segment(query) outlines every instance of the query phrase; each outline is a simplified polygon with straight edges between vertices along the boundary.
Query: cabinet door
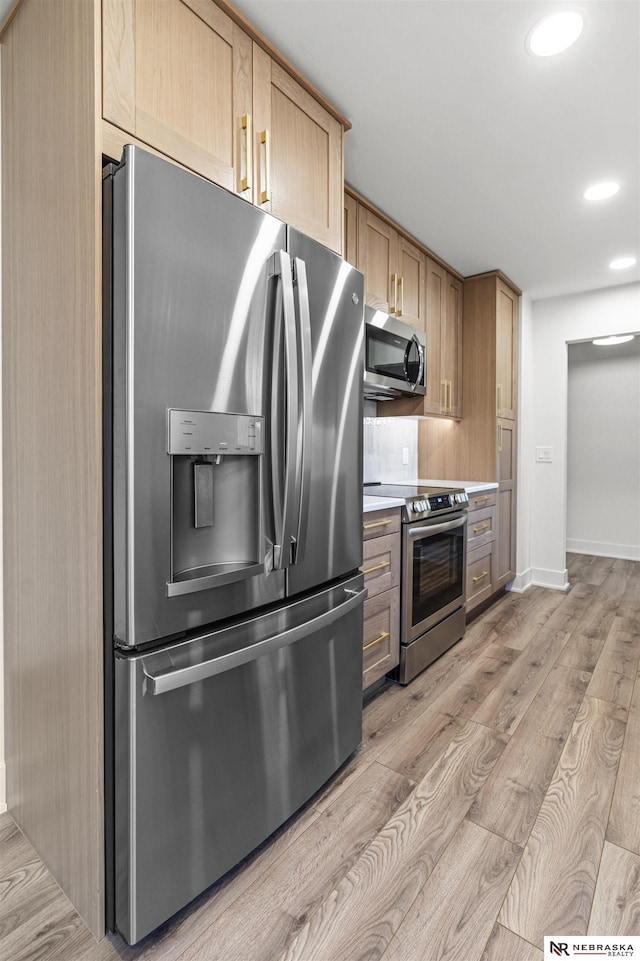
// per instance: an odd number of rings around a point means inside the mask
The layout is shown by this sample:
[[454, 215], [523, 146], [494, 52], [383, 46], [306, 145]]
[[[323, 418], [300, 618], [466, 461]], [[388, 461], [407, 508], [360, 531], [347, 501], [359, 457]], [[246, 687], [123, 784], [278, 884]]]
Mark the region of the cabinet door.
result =
[[499, 483], [496, 511], [496, 549], [494, 590], [501, 588], [515, 576], [516, 570], [516, 434], [515, 423], [507, 419], [499, 419], [497, 423], [497, 479]]
[[516, 407], [516, 389], [519, 311], [519, 297], [506, 285], [498, 279], [496, 290], [496, 410], [499, 417], [515, 420]]
[[444, 290], [445, 300], [441, 340], [442, 375], [447, 383], [447, 396], [445, 412], [450, 416], [458, 418], [462, 416], [462, 283], [446, 272]]
[[446, 387], [441, 367], [441, 343], [445, 298], [446, 277], [444, 269], [427, 257], [426, 268], [426, 343], [427, 365], [427, 381], [424, 408], [425, 413], [440, 414], [445, 406]]
[[425, 277], [426, 265], [426, 255], [399, 234], [398, 241], [398, 306], [397, 315], [406, 323], [425, 331], [426, 299]]
[[395, 314], [398, 301], [397, 276], [398, 244], [398, 234], [392, 227], [360, 203], [358, 218], [358, 267], [365, 275], [365, 302], [371, 306], [382, 311]]
[[351, 196], [345, 193], [344, 202], [344, 225], [343, 256], [346, 261], [357, 267], [357, 241], [358, 219], [358, 202]]
[[242, 193], [241, 179], [246, 175], [246, 151], [243, 158], [242, 117], [251, 114], [251, 40], [211, 0], [103, 0], [103, 118], [139, 140], [231, 191]]
[[258, 45], [253, 43], [254, 152], [256, 172], [254, 192], [254, 203], [338, 253], [342, 254], [343, 236], [343, 201], [342, 126]]

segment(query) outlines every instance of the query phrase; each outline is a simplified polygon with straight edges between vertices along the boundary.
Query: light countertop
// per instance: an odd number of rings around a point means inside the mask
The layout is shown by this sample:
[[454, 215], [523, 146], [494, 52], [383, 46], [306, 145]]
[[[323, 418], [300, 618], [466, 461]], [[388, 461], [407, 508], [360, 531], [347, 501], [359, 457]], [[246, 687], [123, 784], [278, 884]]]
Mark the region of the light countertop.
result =
[[498, 489], [498, 482], [489, 482], [466, 480], [449, 479], [445, 480], [439, 479], [419, 479], [408, 483], [414, 483], [419, 485], [463, 488], [467, 494], [480, 492], [486, 490]]
[[404, 506], [404, 499], [398, 498], [380, 497], [367, 495], [363, 495], [363, 512], [366, 513], [371, 511], [387, 509]]

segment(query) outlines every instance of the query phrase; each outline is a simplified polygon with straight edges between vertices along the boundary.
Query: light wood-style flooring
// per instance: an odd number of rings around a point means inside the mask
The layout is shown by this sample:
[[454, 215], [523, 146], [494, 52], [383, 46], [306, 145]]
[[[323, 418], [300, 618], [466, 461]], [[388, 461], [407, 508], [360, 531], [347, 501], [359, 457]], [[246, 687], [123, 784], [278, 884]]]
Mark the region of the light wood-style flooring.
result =
[[566, 594], [533, 587], [523, 595], [507, 594], [469, 626], [465, 638], [406, 688], [391, 685], [365, 706], [363, 746], [323, 791], [245, 862], [134, 950], [113, 934], [96, 944], [8, 814], [0, 816], [0, 958], [10, 961], [340, 961], [541, 961], [544, 934], [640, 935], [640, 563], [569, 554], [571, 590]]

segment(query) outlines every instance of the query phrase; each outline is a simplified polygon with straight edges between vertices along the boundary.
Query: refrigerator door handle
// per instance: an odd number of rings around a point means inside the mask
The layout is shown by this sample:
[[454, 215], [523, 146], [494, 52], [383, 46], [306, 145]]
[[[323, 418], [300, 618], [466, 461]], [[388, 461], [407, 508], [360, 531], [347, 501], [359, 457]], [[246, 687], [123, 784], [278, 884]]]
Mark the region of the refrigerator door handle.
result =
[[296, 523], [296, 501], [295, 496], [298, 430], [299, 385], [298, 376], [296, 326], [291, 258], [285, 250], [279, 250], [274, 255], [273, 273], [278, 279], [279, 291], [275, 309], [279, 311], [281, 305], [284, 324], [286, 399], [285, 426], [284, 479], [281, 481], [277, 451], [279, 446], [278, 437], [273, 434], [278, 431], [279, 425], [276, 411], [277, 397], [272, 394], [272, 450], [274, 498], [281, 496], [282, 511], [274, 503], [274, 515], [276, 523], [273, 562], [274, 569], [282, 569], [289, 565], [291, 543]]
[[307, 274], [305, 261], [296, 257], [294, 261], [295, 280], [294, 291], [297, 296], [297, 324], [300, 392], [300, 405], [298, 421], [298, 461], [296, 467], [296, 483], [297, 523], [294, 546], [292, 548], [292, 563], [301, 563], [304, 558], [309, 511], [309, 495], [311, 479], [311, 470], [312, 448], [311, 442], [312, 420], [312, 356], [310, 307]]
[[142, 658], [142, 666], [145, 677], [145, 691], [152, 695], [160, 695], [228, 671], [239, 666], [256, 660], [264, 655], [293, 644], [330, 625], [364, 603], [368, 590], [364, 588], [356, 591], [344, 589], [347, 599], [335, 607], [301, 624], [272, 636], [248, 647], [221, 655], [206, 661], [171, 670], [153, 671], [154, 659], [166, 664], [167, 658], [163, 651]]

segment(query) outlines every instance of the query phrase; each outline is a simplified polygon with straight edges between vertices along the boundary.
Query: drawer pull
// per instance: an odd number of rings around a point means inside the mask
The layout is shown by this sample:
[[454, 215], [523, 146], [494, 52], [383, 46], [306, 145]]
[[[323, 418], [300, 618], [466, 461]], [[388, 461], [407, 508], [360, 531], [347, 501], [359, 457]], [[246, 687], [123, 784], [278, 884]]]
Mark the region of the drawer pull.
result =
[[367, 524], [363, 524], [363, 531], [370, 530], [376, 528], [387, 526], [393, 522], [389, 519], [380, 521]]
[[389, 632], [384, 632], [379, 635], [376, 639], [371, 642], [363, 647], [363, 651], [366, 651], [379, 644], [383, 641], [390, 636]]
[[473, 528], [473, 533], [479, 533], [485, 530], [486, 530], [490, 529], [491, 525], [488, 523], [481, 525]]
[[485, 496], [474, 498], [474, 503], [477, 504], [483, 503], [491, 499], [491, 495], [485, 495]]
[[484, 571], [479, 574], [479, 575], [472, 578], [474, 584], [484, 578], [489, 575], [489, 571]]
[[365, 576], [374, 572], [380, 570], [387, 568], [391, 566], [391, 562], [383, 562], [371, 568], [362, 569], [362, 574]]

